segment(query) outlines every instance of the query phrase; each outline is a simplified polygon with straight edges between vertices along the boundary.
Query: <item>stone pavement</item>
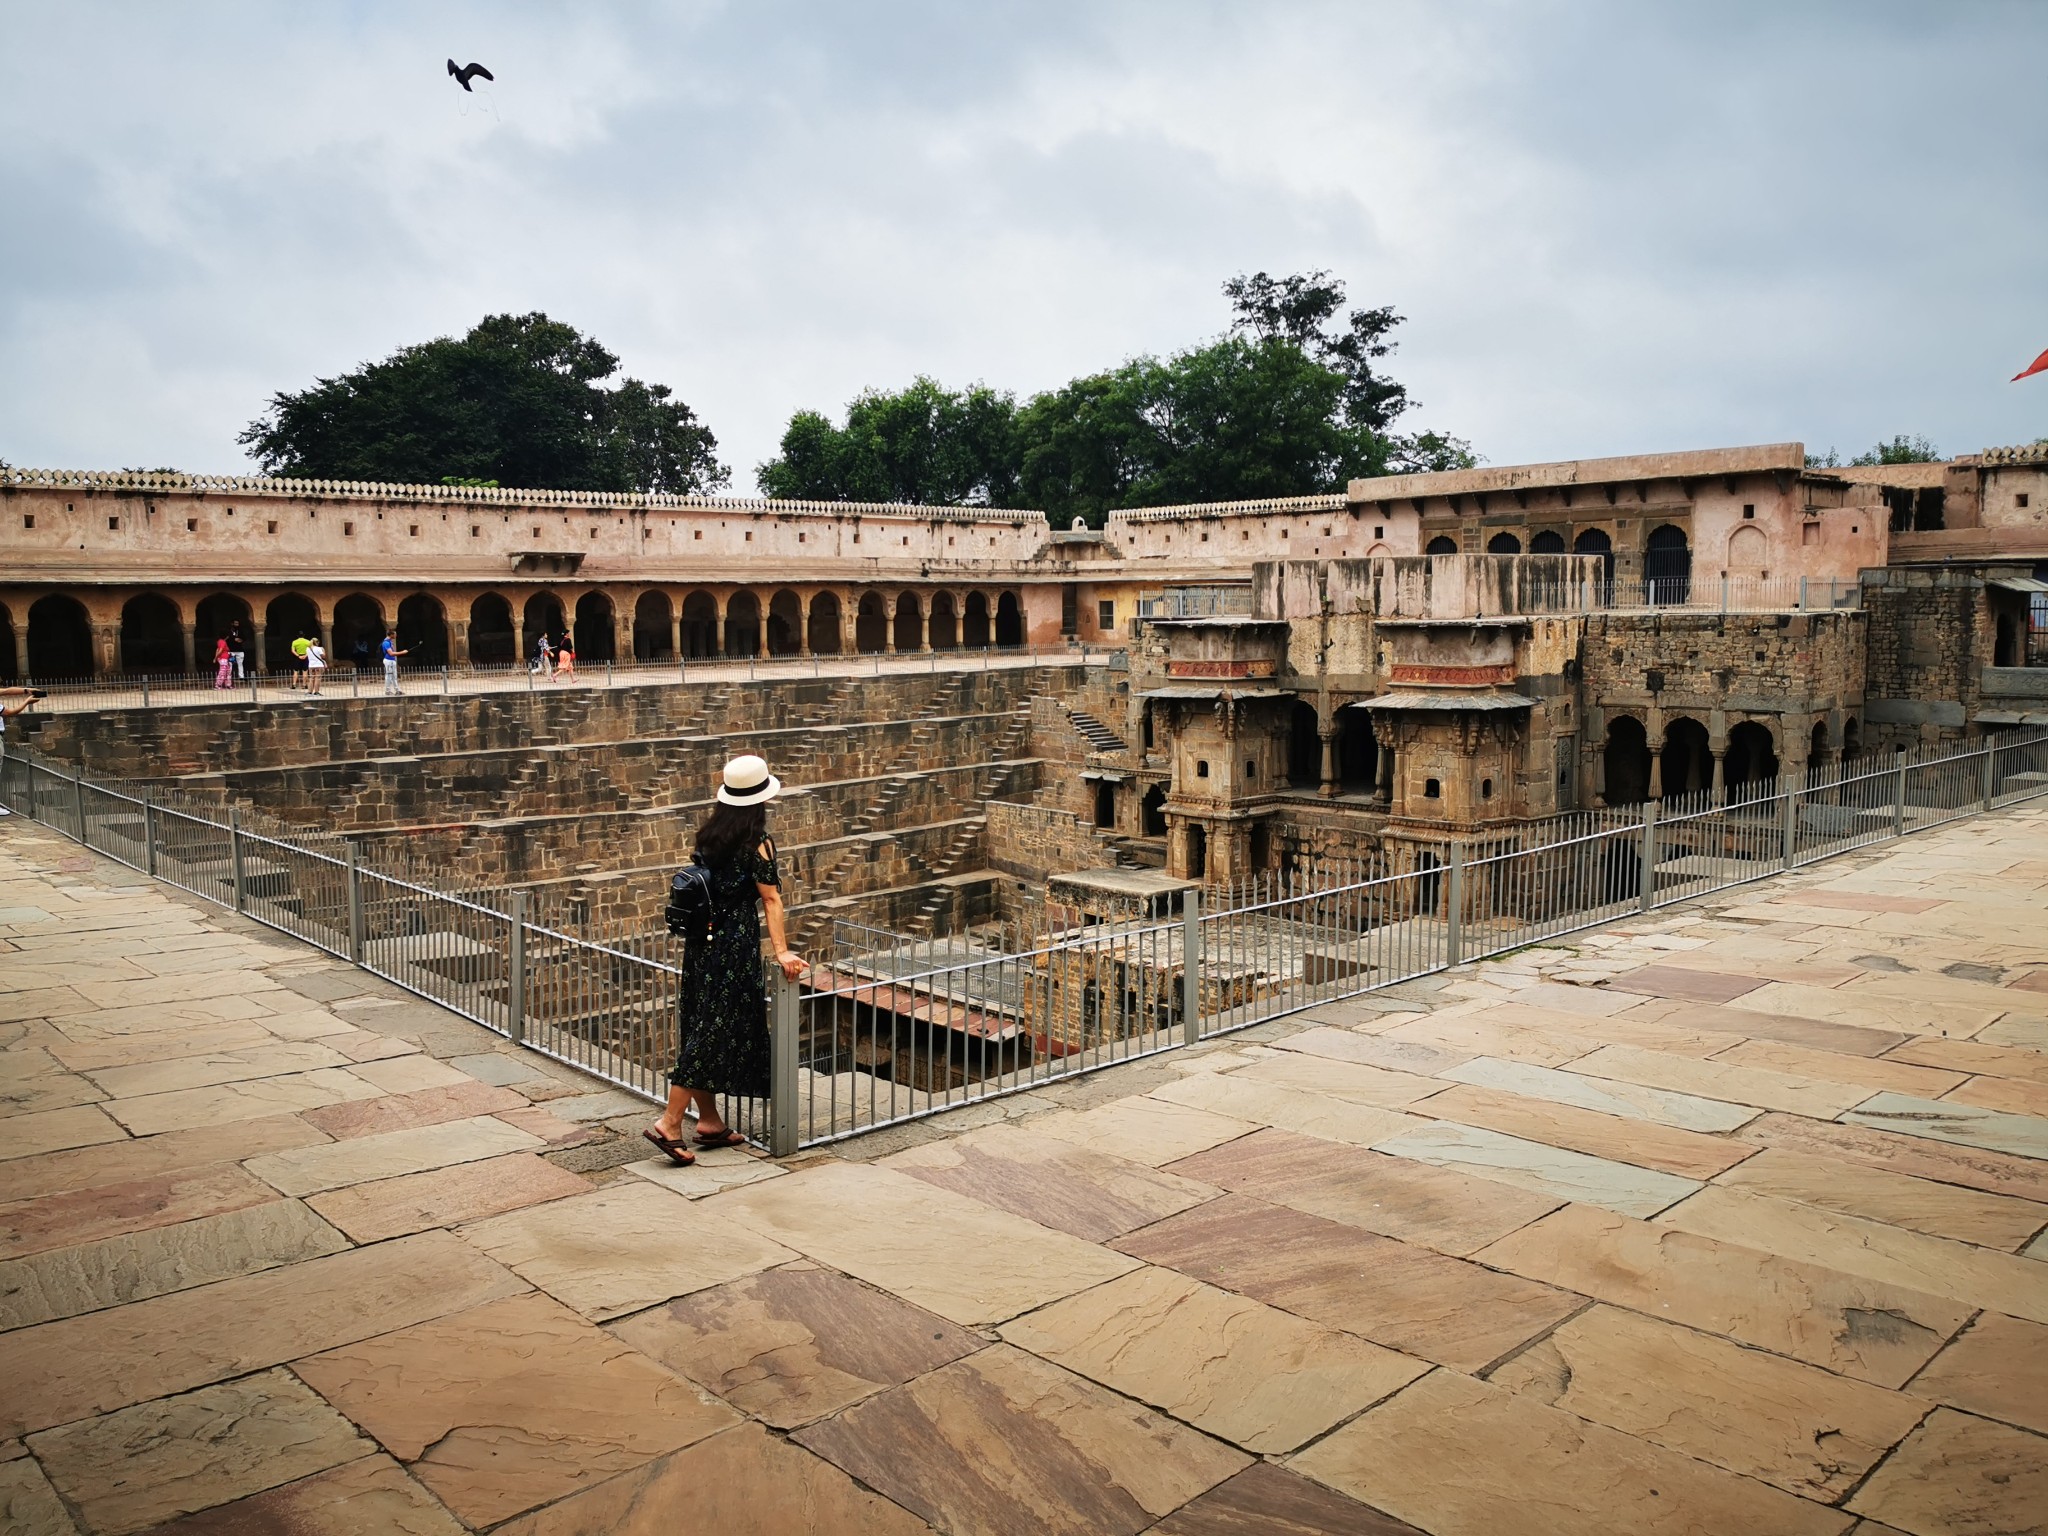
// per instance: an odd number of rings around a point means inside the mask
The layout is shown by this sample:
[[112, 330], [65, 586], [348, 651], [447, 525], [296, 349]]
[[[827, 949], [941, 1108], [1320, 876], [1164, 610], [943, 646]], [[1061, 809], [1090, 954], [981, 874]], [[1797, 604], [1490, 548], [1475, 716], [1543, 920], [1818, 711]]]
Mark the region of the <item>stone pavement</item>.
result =
[[2048, 1526], [2048, 815], [2019, 810], [1229, 1038], [777, 1164], [730, 1152], [685, 1173], [640, 1160], [635, 1104], [305, 948], [145, 881], [17, 818], [0, 832], [0, 1530], [42, 1533], [655, 1533], [1354, 1533], [2006, 1533]]

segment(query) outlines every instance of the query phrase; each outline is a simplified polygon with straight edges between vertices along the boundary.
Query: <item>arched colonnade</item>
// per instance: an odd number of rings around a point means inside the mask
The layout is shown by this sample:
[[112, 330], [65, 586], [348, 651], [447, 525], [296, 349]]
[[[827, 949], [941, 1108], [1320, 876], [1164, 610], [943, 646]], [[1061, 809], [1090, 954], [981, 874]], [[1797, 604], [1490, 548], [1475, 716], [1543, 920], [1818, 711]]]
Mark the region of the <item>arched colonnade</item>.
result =
[[1859, 726], [1854, 719], [1846, 720], [1837, 738], [1826, 720], [1815, 721], [1809, 729], [1775, 716], [1776, 726], [1760, 718], [1743, 717], [1728, 721], [1718, 736], [1700, 718], [1680, 713], [1646, 719], [1625, 713], [1610, 717], [1600, 755], [1600, 796], [1611, 807], [1707, 793], [1713, 803], [1736, 802], [1767, 792], [1767, 787], [1782, 774], [1799, 778], [1859, 755]]

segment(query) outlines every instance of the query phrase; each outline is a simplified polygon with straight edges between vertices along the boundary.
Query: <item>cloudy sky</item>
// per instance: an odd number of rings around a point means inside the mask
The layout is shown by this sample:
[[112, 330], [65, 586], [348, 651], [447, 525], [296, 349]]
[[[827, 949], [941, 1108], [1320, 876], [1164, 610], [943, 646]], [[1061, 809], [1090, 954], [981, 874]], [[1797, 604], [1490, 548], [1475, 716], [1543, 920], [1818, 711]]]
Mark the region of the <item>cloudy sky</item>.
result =
[[[270, 396], [500, 311], [543, 310], [604, 340], [636, 376], [672, 384], [714, 428], [742, 492], [795, 408], [837, 409], [863, 386], [898, 386], [919, 372], [1029, 393], [1142, 352], [1166, 352], [1214, 336], [1228, 319], [1218, 285], [1236, 271], [1332, 269], [1360, 301], [1405, 314], [1395, 371], [1424, 404], [1406, 423], [1465, 435], [1491, 463], [1790, 439], [1852, 452], [1903, 431], [1955, 452], [2048, 435], [2048, 378], [2006, 381], [2048, 343], [2048, 5], [2035, 0], [1817, 4], [1262, 3], [1032, 3], [230, 4], [0, 0], [0, 457], [20, 466], [247, 468], [235, 436]], [[466, 98], [444, 72], [446, 56], [489, 64], [498, 84]]]

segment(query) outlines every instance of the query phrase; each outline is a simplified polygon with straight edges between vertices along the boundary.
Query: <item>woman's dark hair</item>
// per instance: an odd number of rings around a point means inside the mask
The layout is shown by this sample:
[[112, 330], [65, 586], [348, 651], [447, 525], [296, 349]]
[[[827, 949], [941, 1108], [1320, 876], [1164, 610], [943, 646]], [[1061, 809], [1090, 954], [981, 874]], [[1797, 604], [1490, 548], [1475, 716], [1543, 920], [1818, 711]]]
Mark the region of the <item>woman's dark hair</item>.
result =
[[766, 837], [766, 800], [752, 805], [737, 806], [719, 802], [696, 831], [696, 849], [708, 864], [719, 865], [729, 863], [745, 851], [759, 846]]

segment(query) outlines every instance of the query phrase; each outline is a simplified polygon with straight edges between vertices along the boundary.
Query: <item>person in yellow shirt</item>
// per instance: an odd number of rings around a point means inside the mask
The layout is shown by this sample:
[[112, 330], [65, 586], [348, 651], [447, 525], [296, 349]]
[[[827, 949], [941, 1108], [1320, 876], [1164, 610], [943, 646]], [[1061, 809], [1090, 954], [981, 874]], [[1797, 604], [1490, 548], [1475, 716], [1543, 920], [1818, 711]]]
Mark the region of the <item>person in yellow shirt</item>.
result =
[[294, 674], [292, 685], [295, 689], [305, 688], [308, 682], [307, 669], [308, 656], [312, 643], [308, 637], [302, 635], [291, 642], [290, 651], [298, 665], [298, 671]]

